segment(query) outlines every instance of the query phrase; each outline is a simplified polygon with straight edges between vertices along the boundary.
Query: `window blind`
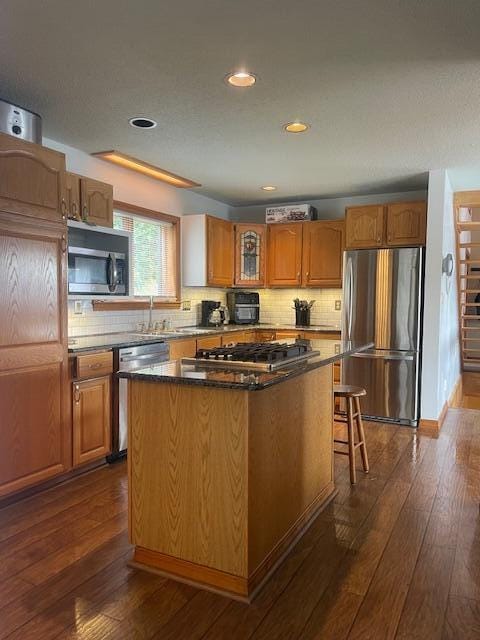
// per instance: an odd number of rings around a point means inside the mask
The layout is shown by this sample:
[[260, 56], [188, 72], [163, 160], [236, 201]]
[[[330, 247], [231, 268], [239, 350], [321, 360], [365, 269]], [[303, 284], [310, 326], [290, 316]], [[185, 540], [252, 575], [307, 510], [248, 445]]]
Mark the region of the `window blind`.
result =
[[131, 232], [133, 241], [132, 259], [133, 263], [133, 287], [135, 296], [154, 296], [168, 298], [175, 298], [176, 294], [175, 244], [174, 231], [174, 225], [168, 222], [140, 216], [121, 211], [114, 211], [113, 224], [114, 228]]

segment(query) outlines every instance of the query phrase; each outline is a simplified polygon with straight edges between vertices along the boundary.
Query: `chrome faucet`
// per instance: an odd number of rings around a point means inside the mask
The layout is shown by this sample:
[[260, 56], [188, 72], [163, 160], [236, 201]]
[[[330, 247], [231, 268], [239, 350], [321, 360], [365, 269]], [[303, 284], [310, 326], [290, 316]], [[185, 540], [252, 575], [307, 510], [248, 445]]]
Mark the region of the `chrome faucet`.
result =
[[149, 317], [148, 326], [147, 328], [149, 332], [153, 331], [154, 327], [153, 326], [152, 311], [153, 313], [153, 295], [150, 296], [149, 309]]

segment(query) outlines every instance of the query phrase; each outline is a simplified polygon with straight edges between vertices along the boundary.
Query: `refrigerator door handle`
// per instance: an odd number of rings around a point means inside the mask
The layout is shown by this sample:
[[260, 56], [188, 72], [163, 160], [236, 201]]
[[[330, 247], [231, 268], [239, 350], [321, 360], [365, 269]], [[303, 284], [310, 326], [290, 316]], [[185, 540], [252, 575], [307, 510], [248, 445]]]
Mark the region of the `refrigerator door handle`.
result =
[[346, 320], [345, 327], [347, 335], [346, 338], [349, 342], [351, 339], [352, 327], [353, 289], [353, 268], [352, 261], [351, 257], [348, 257], [346, 266], [345, 289], [345, 305], [346, 303], [345, 316]]
[[370, 353], [363, 352], [357, 353], [352, 355], [351, 357], [358, 358], [370, 359], [374, 358], [377, 359], [390, 360], [394, 360], [413, 361], [415, 358], [415, 356], [411, 354], [388, 354]]

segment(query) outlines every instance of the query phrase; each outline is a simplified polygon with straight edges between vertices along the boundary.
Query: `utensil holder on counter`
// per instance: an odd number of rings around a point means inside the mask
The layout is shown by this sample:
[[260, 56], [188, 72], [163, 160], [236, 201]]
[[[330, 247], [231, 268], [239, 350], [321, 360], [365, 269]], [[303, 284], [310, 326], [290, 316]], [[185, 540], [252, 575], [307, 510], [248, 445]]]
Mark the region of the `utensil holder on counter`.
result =
[[310, 309], [297, 309], [295, 310], [296, 322], [296, 326], [309, 326], [310, 324]]

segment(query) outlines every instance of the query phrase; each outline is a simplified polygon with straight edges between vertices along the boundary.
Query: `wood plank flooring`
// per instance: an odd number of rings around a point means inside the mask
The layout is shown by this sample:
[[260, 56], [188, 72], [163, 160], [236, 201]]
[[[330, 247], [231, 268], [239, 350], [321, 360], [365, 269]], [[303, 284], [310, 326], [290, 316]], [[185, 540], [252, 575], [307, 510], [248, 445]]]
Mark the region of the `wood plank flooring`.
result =
[[63, 485], [0, 510], [0, 640], [110, 639], [213, 640], [388, 640], [467, 640], [480, 639], [480, 412], [463, 409], [451, 409], [438, 438], [409, 429], [374, 423], [365, 423], [372, 472], [366, 476], [358, 469], [358, 485], [350, 486], [347, 458], [335, 457], [338, 495], [310, 528], [251, 606], [127, 567], [131, 551], [127, 536], [127, 488], [124, 462], [92, 472]]

